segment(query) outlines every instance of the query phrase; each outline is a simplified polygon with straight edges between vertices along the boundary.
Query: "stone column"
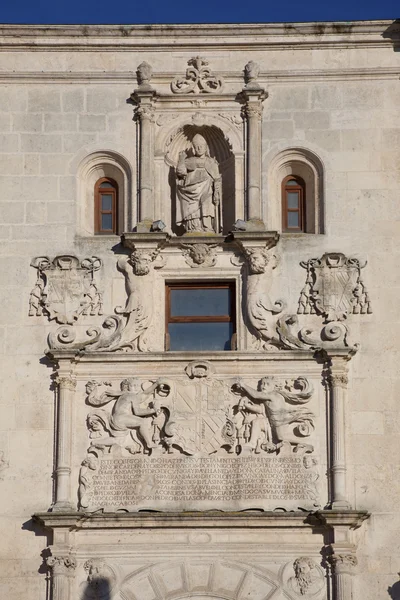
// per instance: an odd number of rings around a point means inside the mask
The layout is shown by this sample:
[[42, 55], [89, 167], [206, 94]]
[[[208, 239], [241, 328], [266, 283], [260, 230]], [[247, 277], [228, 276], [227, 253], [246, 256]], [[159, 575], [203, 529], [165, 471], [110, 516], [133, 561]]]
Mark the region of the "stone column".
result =
[[353, 598], [352, 588], [354, 569], [357, 564], [357, 557], [353, 554], [338, 554], [334, 553], [329, 559], [332, 566], [333, 582], [334, 596], [334, 600], [352, 600]]
[[154, 103], [156, 92], [147, 85], [145, 90], [137, 89], [131, 96], [133, 102], [137, 105], [136, 114], [140, 124], [139, 176], [139, 218], [140, 222], [147, 221], [152, 222], [155, 220], [154, 207], [154, 193], [153, 189], [154, 181], [154, 150], [152, 125], [154, 121]]
[[349, 509], [350, 505], [347, 499], [346, 482], [346, 455], [345, 432], [345, 403], [347, 396], [347, 388], [348, 380], [346, 366], [340, 362], [336, 362], [333, 358], [328, 378], [329, 384], [330, 400], [331, 422], [331, 483], [332, 489], [331, 493], [332, 503], [332, 508], [338, 510]]
[[53, 508], [54, 511], [61, 511], [74, 510], [70, 496], [71, 492], [70, 487], [71, 465], [72, 427], [72, 410], [73, 394], [76, 387], [76, 380], [72, 378], [69, 374], [65, 375], [59, 374], [57, 379], [58, 387], [57, 422], [56, 463], [56, 491], [55, 502]]
[[50, 568], [52, 572], [52, 600], [70, 600], [70, 580], [74, 573], [76, 566], [75, 558], [71, 555], [61, 556], [55, 555], [57, 556], [51, 556], [46, 559], [47, 564]]
[[262, 204], [261, 188], [262, 180], [261, 159], [262, 153], [261, 134], [262, 112], [263, 107], [262, 102], [267, 96], [266, 92], [261, 88], [257, 90], [243, 90], [243, 97], [245, 101], [245, 113], [247, 120], [247, 199], [246, 220], [251, 221], [261, 229], [266, 229], [262, 220]]

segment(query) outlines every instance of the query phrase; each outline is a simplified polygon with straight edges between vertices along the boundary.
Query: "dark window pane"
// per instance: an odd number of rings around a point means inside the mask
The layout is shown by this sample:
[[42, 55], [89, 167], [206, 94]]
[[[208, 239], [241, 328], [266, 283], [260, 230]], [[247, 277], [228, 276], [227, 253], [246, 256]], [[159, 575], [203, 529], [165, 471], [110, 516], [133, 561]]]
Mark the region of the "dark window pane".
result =
[[297, 212], [288, 212], [288, 227], [295, 228], [299, 228], [299, 213]]
[[211, 350], [222, 351], [231, 349], [231, 339], [233, 332], [233, 323], [169, 323], [170, 347], [170, 351], [183, 350], [200, 350]]
[[171, 289], [171, 316], [217, 316], [230, 314], [230, 289], [225, 288], [221, 289]]
[[293, 209], [297, 209], [299, 205], [299, 193], [297, 192], [288, 192], [287, 195], [287, 207]]
[[99, 187], [102, 188], [113, 188], [114, 186], [109, 182], [102, 182]]
[[101, 217], [101, 228], [103, 231], [105, 230], [109, 230], [111, 231], [113, 229], [112, 224], [112, 215], [110, 214], [102, 214]]
[[112, 210], [112, 198], [113, 198], [111, 194], [101, 194], [101, 209], [104, 210]]
[[290, 180], [286, 182], [286, 185], [289, 186], [299, 185], [297, 181], [295, 180]]

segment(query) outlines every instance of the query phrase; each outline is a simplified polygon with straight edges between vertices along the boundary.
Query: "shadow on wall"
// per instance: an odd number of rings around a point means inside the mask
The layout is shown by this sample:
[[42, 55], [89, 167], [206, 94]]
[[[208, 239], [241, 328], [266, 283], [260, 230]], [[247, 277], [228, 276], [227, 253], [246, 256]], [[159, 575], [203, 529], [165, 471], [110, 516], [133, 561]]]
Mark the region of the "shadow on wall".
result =
[[383, 32], [382, 37], [386, 39], [390, 39], [393, 44], [393, 50], [396, 52], [400, 52], [400, 19], [395, 19], [387, 29]]
[[393, 585], [388, 588], [388, 593], [391, 599], [394, 600], [400, 600], [400, 580]]
[[94, 577], [89, 581], [82, 583], [79, 596], [80, 600], [111, 600], [111, 587], [109, 579], [103, 576]]

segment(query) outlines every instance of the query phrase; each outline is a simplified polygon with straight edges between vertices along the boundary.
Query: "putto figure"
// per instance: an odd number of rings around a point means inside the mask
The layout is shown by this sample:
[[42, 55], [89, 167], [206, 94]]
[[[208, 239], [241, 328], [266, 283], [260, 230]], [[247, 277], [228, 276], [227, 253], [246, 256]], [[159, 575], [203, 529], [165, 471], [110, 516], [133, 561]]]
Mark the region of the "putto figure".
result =
[[207, 143], [203, 135], [197, 134], [192, 139], [193, 155], [189, 155], [186, 151], [180, 153], [176, 170], [177, 178], [177, 193], [179, 202], [177, 206], [177, 225], [183, 225], [186, 232], [220, 232], [220, 210], [222, 190], [221, 176], [217, 161], [210, 157]]

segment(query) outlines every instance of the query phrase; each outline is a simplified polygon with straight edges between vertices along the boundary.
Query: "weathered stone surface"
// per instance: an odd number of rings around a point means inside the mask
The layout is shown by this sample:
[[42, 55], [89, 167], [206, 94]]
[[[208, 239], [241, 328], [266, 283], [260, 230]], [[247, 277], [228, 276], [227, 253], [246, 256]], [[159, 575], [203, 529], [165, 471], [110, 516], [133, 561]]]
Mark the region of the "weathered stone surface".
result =
[[[399, 211], [400, 161], [399, 66], [393, 22], [354, 23], [139, 26], [2, 26], [0, 33], [0, 192], [1, 315], [0, 458], [0, 596], [12, 600], [36, 600], [49, 594], [43, 558], [47, 556], [55, 600], [108, 600], [113, 597], [173, 600], [182, 596], [231, 600], [293, 598], [374, 600], [398, 594], [399, 396]], [[174, 282], [234, 282], [236, 336], [230, 340], [231, 351], [169, 352], [165, 326], [165, 285]], [[195, 196], [201, 229], [186, 235], [176, 227], [176, 171], [180, 151], [189, 159], [194, 134], [202, 133], [221, 176], [219, 224], [204, 232], [203, 199], [214, 201], [214, 190]], [[72, 279], [65, 286], [41, 289], [32, 258], [66, 256], [101, 259], [102, 265], [94, 280], [104, 300], [104, 315], [96, 309], [94, 290]], [[307, 225], [304, 233], [282, 233], [281, 184], [285, 176], [300, 176], [305, 183]], [[119, 196], [118, 235], [94, 235], [94, 185], [102, 177], [117, 181]], [[366, 265], [355, 285], [348, 271], [329, 268], [322, 278], [317, 269], [300, 267], [334, 254]], [[115, 423], [121, 382], [134, 376], [140, 388], [127, 411], [129, 422]], [[47, 321], [40, 309], [61, 304], [80, 313], [74, 325]], [[37, 511], [50, 528], [51, 550], [46, 550], [49, 529], [29, 519]], [[99, 392], [86, 399], [84, 385], [94, 380]], [[374, 515], [361, 529], [365, 510]], [[216, 181], [209, 173], [200, 183]], [[304, 378], [314, 389], [308, 396]], [[48, 335], [50, 355], [44, 354]]]

